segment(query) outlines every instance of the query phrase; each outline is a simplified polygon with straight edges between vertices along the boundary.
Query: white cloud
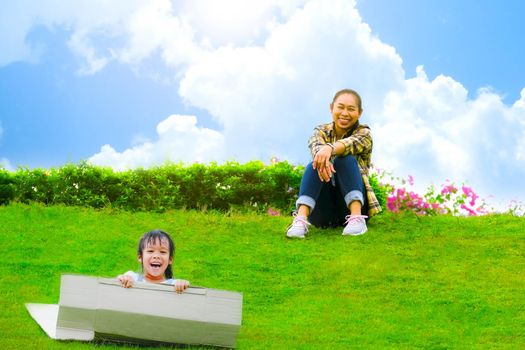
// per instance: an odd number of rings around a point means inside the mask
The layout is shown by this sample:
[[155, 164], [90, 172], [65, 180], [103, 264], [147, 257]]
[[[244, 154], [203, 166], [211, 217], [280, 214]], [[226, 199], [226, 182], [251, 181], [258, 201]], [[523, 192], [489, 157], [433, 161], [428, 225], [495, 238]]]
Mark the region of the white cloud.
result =
[[329, 7], [323, 1], [310, 1], [302, 8], [293, 13], [286, 23], [275, 25], [265, 42], [260, 46], [235, 47], [229, 46], [221, 47], [202, 56], [198, 61], [191, 65], [181, 79], [179, 93], [189, 103], [209, 111], [223, 127], [228, 150], [236, 157], [242, 160], [253, 158], [269, 159], [273, 155], [295, 160], [306, 160], [307, 153], [303, 146], [314, 125], [329, 120], [328, 107], [334, 92], [343, 87], [353, 87], [362, 93], [367, 109], [372, 113], [377, 107], [386, 93], [403, 82], [403, 73], [400, 58], [392, 47], [382, 43], [372, 36], [369, 28], [361, 20], [351, 1], [333, 1]]
[[184, 162], [207, 161], [211, 159], [225, 159], [223, 135], [218, 132], [210, 129], [197, 126], [197, 120], [196, 116], [172, 115], [157, 125], [157, 134], [158, 138], [155, 142], [145, 141], [122, 152], [117, 151], [109, 145], [102, 146], [100, 152], [89, 158], [90, 163], [99, 165], [110, 166], [117, 170], [121, 170], [138, 167], [146, 167], [163, 164], [168, 161], [180, 161]]
[[525, 110], [525, 89], [524, 87], [521, 91], [520, 95], [520, 99], [516, 101], [513, 105], [514, 108], [519, 109]]
[[266, 37], [274, 26], [281, 20], [287, 18], [305, 3], [305, 0], [284, 1], [280, 0], [261, 0], [255, 1], [233, 0], [212, 1], [206, 0], [184, 0], [177, 3], [179, 15], [193, 27], [197, 35], [197, 40], [207, 43], [213, 47], [217, 47], [225, 45], [246, 46], [252, 45]]
[[11, 3], [5, 2], [0, 2], [0, 67], [21, 60], [31, 62], [35, 60], [36, 52], [26, 42], [26, 37], [29, 31], [34, 24], [32, 17], [24, 8], [21, 3], [15, 2]]
[[525, 110], [521, 103], [524, 97], [509, 107], [504, 104], [501, 97], [488, 89], [480, 89], [475, 99], [469, 99], [467, 92], [460, 84], [450, 77], [439, 76], [430, 81], [421, 66], [415, 78], [407, 79], [403, 89], [390, 92], [385, 100], [383, 111], [374, 120], [373, 127], [375, 138], [375, 162], [382, 167], [393, 170], [398, 176], [412, 175], [424, 185], [432, 181], [438, 186], [447, 179], [461, 183], [466, 181], [485, 196], [525, 198], [525, 192], [520, 186], [516, 186], [525, 174], [525, 163], [519, 159], [523, 156], [525, 125]]
[[[119, 40], [126, 34], [123, 28], [135, 9], [148, 2], [147, 0], [81, 0], [66, 2], [59, 0], [44, 0], [40, 1], [24, 0], [19, 0], [15, 2], [0, 2], [0, 67], [18, 61], [37, 62], [40, 54], [44, 48], [42, 43], [27, 43], [27, 36], [35, 27], [42, 26], [51, 31], [59, 28], [71, 31], [71, 36], [67, 44], [74, 54], [78, 55], [82, 62], [79, 72], [85, 74], [91, 74], [101, 69], [114, 58], [112, 53], [113, 45], [118, 45]], [[106, 47], [98, 45], [99, 39], [104, 39]]]
[[[322, 1], [311, 1], [300, 7], [288, 8], [271, 1], [265, 2], [267, 9], [258, 8], [256, 26], [266, 33], [260, 43], [241, 46], [230, 44], [214, 48], [217, 42], [206, 45], [198, 41], [211, 34], [211, 28], [197, 25], [188, 27], [206, 18], [196, 17], [202, 7], [202, 2], [183, 3], [183, 10], [179, 17], [173, 15], [174, 7], [165, 0], [145, 5], [135, 11], [126, 28], [129, 36], [123, 49], [113, 51], [116, 58], [136, 65], [155, 52], [159, 52], [168, 66], [179, 67], [176, 74], [180, 76], [179, 93], [188, 104], [208, 110], [221, 126], [228, 157], [243, 161], [251, 159], [268, 159], [275, 155], [295, 161], [306, 161], [308, 154], [304, 146], [313, 126], [329, 119], [328, 106], [334, 92], [343, 87], [354, 87], [362, 93], [369, 116], [378, 110], [384, 95], [390, 90], [401, 85], [404, 77], [400, 58], [392, 47], [382, 43], [372, 35], [369, 26], [363, 23], [352, 1], [333, 1], [329, 7]], [[245, 16], [243, 12], [223, 10], [231, 17], [235, 14], [240, 17]], [[247, 22], [241, 17], [238, 21], [243, 30]], [[272, 17], [268, 9], [274, 9]], [[243, 43], [247, 40], [236, 38]]]
[[123, 48], [113, 50], [115, 58], [122, 62], [137, 65], [143, 60], [157, 53], [161, 56], [166, 64], [173, 67], [187, 64], [197, 59], [203, 49], [194, 40], [194, 32], [192, 27], [183, 19], [173, 15], [173, 4], [168, 0], [159, 0], [146, 3], [139, 7], [134, 12], [127, 20], [125, 26], [127, 41]]

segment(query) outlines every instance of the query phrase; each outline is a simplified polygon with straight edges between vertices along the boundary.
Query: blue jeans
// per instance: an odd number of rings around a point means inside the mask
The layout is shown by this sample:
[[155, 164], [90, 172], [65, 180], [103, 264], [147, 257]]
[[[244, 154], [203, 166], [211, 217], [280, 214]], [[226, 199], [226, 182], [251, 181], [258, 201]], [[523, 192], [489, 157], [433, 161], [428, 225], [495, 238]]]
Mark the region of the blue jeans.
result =
[[296, 203], [297, 208], [301, 205], [307, 205], [310, 209], [309, 221], [315, 226], [320, 227], [334, 227], [344, 225], [345, 221], [345, 217], [349, 214], [349, 204], [356, 200], [360, 201], [362, 205], [362, 213], [366, 213], [367, 201], [364, 195], [365, 189], [363, 181], [356, 158], [350, 154], [344, 157], [336, 157], [333, 163], [336, 173], [332, 175], [331, 181], [327, 182], [322, 182], [318, 175], [317, 170], [313, 169], [312, 163], [308, 164], [302, 179], [299, 193], [299, 197]]

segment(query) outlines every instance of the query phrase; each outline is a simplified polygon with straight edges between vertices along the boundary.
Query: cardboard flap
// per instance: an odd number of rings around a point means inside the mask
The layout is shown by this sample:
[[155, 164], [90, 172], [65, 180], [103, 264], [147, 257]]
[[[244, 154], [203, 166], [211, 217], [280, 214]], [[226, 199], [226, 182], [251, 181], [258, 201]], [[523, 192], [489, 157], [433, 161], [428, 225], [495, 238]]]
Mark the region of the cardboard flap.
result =
[[55, 304], [47, 304], [29, 303], [24, 304], [31, 316], [46, 333], [50, 338], [56, 339], [56, 326], [59, 306]]
[[95, 333], [93, 329], [87, 329], [65, 328], [57, 327], [58, 316], [60, 311], [59, 305], [55, 304], [26, 303], [25, 305], [31, 316], [51, 339], [70, 340], [76, 340], [89, 341], [94, 339]]

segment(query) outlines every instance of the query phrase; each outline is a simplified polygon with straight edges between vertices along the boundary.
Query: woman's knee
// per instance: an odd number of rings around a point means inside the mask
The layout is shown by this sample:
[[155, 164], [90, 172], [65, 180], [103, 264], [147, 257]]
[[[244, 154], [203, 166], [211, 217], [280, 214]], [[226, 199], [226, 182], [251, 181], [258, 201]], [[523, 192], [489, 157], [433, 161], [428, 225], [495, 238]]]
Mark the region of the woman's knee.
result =
[[314, 170], [311, 162], [306, 167], [301, 180], [300, 195], [308, 195], [313, 198], [316, 199], [323, 184], [320, 179], [315, 168]]
[[313, 167], [313, 162], [310, 162], [306, 167], [304, 173], [303, 172], [303, 177], [317, 176], [317, 172]]
[[334, 162], [333, 161], [335, 167], [336, 166], [342, 164], [358, 164], [357, 160], [355, 156], [349, 154], [349, 155], [342, 157], [335, 157]]
[[337, 168], [344, 167], [349, 167], [353, 168], [354, 167], [358, 167], [358, 163], [356, 158], [352, 155], [348, 155], [344, 157], [335, 157], [334, 162], [333, 160], [334, 167], [337, 171]]

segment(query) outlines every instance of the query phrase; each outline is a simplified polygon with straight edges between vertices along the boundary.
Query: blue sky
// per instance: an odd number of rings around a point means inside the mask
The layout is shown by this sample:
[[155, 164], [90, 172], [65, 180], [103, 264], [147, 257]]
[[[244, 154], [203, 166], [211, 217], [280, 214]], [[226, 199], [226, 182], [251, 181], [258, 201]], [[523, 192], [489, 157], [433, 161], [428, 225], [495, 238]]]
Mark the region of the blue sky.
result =
[[50, 167], [83, 160], [120, 169], [158, 164], [167, 160], [180, 161], [269, 160], [273, 155], [299, 164], [309, 161], [305, 143], [314, 126], [329, 120], [328, 105], [336, 89], [350, 87], [362, 92], [365, 111], [361, 120], [371, 126], [375, 137], [374, 164], [402, 176], [413, 175], [421, 187], [450, 180], [471, 184], [483, 196], [506, 201], [514, 199], [525, 201], [525, 190], [520, 186], [525, 173], [525, 85], [525, 26], [519, 16], [525, 12], [523, 1], [477, 1], [297, 0], [225, 1], [188, 0], [42, 1], [0, 1], [0, 163], [5, 167]]
[[428, 76], [433, 77], [442, 74], [452, 77], [463, 84], [473, 96], [479, 87], [490, 86], [503, 97], [505, 102], [511, 103], [519, 98], [521, 89], [525, 88], [525, 72], [523, 68], [525, 23], [521, 20], [525, 9], [525, 4], [521, 1], [514, 0], [499, 2], [485, 0], [435, 1], [398, 0], [394, 2], [386, 0], [359, 0], [357, 6], [364, 21], [370, 25], [373, 32], [383, 41], [393, 46], [403, 59], [403, 66], [410, 76], [417, 65], [424, 65]]

